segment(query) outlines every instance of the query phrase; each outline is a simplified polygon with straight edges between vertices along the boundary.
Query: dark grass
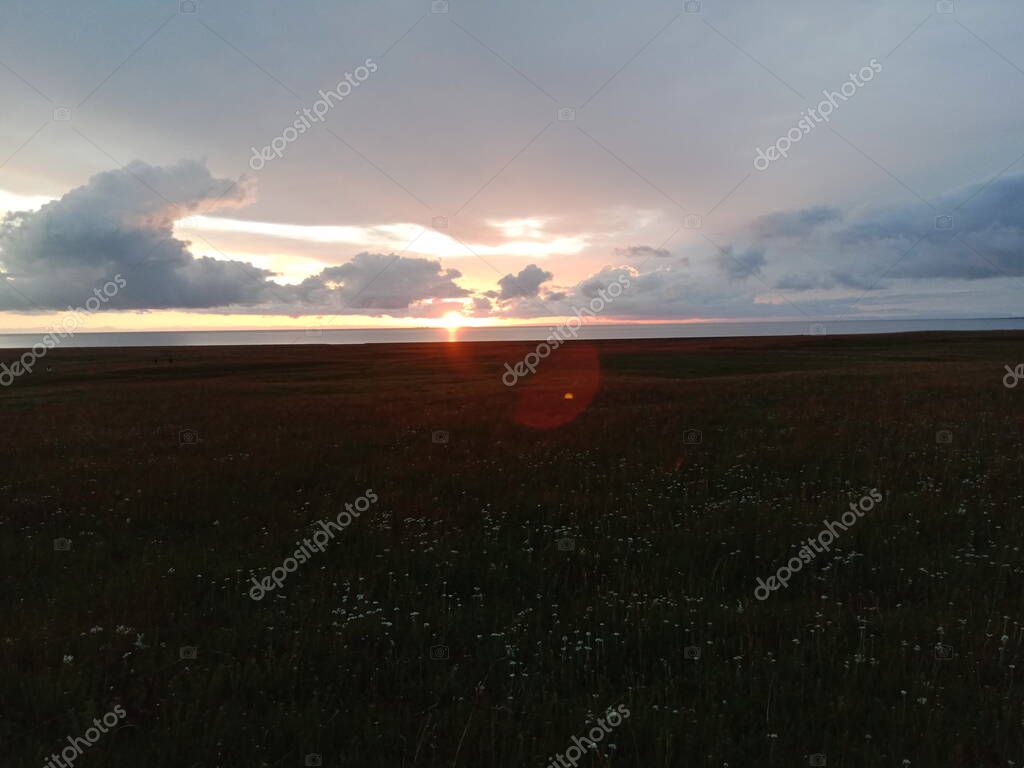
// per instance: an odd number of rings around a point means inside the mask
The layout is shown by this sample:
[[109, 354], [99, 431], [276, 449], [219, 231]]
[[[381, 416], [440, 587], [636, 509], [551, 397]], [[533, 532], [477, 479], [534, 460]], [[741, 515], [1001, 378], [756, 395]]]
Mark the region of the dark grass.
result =
[[[1024, 632], [1023, 388], [1003, 388], [1004, 367], [1024, 360], [1024, 333], [1008, 332], [808, 338], [616, 341], [569, 345], [542, 363], [538, 375], [509, 390], [498, 377], [531, 348], [526, 343], [80, 350], [58, 349], [31, 375], [0, 391], [2, 604], [0, 726], [4, 766], [38, 766], [117, 703], [128, 712], [121, 729], [104, 737], [75, 763], [82, 766], [301, 766], [310, 752], [331, 766], [543, 766], [608, 707], [624, 703], [632, 714], [581, 765], [793, 766], [823, 752], [831, 766], [1007, 766], [1024, 761], [1021, 648]], [[248, 598], [249, 577], [265, 575], [295, 549], [294, 541], [371, 487], [380, 501], [261, 603]], [[885, 500], [766, 602], [753, 599], [753, 587], [872, 487]], [[554, 429], [527, 428], [523, 420], [569, 418]], [[196, 661], [178, 658], [183, 645], [199, 646]], [[433, 645], [448, 646], [449, 660], [430, 659]], [[197, 432], [197, 445], [179, 445], [179, 432]], [[53, 551], [58, 536], [73, 540], [70, 552]], [[448, 444], [431, 442], [435, 429], [450, 432]], [[952, 444], [936, 443], [939, 429], [952, 432]], [[701, 443], [685, 443], [687, 430], [700, 430]], [[559, 550], [560, 537], [574, 538], [575, 550]], [[953, 658], [935, 657], [940, 640]]]

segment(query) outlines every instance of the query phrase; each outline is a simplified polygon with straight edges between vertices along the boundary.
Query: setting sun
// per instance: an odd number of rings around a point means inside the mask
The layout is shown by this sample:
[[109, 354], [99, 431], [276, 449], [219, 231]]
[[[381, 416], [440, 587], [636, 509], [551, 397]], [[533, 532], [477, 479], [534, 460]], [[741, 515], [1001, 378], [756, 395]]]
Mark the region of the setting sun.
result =
[[441, 318], [440, 325], [443, 327], [451, 329], [459, 329], [464, 323], [465, 319], [463, 315], [456, 311], [449, 311]]

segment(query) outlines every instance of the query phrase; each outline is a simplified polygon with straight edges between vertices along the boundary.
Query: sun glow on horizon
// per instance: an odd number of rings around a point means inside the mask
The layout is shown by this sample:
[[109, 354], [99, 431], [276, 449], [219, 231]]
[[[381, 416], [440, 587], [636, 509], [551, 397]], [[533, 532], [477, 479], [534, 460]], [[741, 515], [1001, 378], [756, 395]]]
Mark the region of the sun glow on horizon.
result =
[[456, 311], [448, 311], [441, 319], [441, 324], [448, 329], [454, 329], [456, 330], [463, 326], [464, 317], [462, 314]]

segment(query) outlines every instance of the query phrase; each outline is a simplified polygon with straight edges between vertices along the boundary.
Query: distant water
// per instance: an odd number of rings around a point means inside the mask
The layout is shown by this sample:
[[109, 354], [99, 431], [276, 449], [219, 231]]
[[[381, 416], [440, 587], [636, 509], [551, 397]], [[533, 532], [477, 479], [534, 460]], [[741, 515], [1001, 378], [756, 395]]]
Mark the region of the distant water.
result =
[[[801, 335], [838, 335], [935, 331], [1024, 330], [1024, 318], [995, 319], [855, 320], [814, 323], [795, 321], [723, 322], [629, 325], [588, 325], [580, 330], [578, 338], [591, 340], [606, 339], [742, 337]], [[453, 338], [448, 330], [442, 328], [311, 330], [143, 332], [80, 333], [64, 340], [61, 346], [74, 347], [201, 346], [234, 345], [350, 344], [428, 342], [445, 342]], [[542, 340], [551, 332], [552, 326], [461, 328], [453, 336], [460, 341], [491, 341]], [[43, 334], [0, 334], [0, 348], [25, 348], [37, 343]]]

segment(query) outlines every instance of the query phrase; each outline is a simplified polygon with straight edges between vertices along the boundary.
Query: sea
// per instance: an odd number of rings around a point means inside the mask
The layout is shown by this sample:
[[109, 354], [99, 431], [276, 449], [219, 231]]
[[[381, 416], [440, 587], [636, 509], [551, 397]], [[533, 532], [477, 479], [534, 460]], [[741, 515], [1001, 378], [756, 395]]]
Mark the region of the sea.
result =
[[[61, 347], [139, 347], [328, 344], [360, 344], [421, 342], [542, 340], [552, 332], [554, 326], [516, 326], [512, 327], [464, 327], [454, 330], [443, 328], [366, 329], [321, 329], [128, 332], [83, 332], [64, 339]], [[577, 338], [585, 340], [790, 336], [812, 336], [944, 331], [1024, 330], [1024, 318], [988, 318], [984, 319], [921, 319], [824, 321], [818, 322], [790, 321], [703, 322], [651, 324], [602, 324], [586, 325], [579, 329]], [[26, 349], [39, 342], [43, 333], [0, 334], [0, 349]]]

